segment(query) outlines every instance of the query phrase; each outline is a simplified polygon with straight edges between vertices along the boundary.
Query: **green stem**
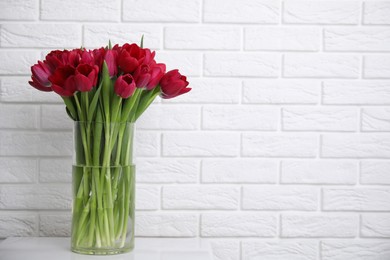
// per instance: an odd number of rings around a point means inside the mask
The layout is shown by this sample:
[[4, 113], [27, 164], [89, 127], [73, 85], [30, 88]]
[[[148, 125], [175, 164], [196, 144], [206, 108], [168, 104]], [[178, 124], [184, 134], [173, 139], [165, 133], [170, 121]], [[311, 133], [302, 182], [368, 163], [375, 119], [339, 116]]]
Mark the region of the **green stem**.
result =
[[77, 231], [79, 232], [77, 237], [76, 244], [79, 245], [87, 227], [86, 223], [85, 223], [90, 211], [90, 207], [91, 199], [89, 199], [86, 205], [83, 210], [79, 220], [78, 223]]
[[160, 87], [158, 86], [153, 89], [153, 90], [146, 92], [146, 93], [143, 97], [142, 95], [142, 100], [140, 101], [138, 106], [135, 112], [135, 120], [133, 121], [136, 121], [142, 114], [152, 103], [156, 97], [160, 94]]
[[134, 111], [134, 107], [139, 100], [140, 97], [142, 93], [143, 89], [139, 88], [137, 88], [132, 96], [124, 101], [124, 103], [122, 111], [121, 122], [128, 122], [133, 117], [132, 112]]
[[93, 173], [92, 176], [92, 192], [91, 197], [92, 199], [90, 211], [91, 213], [89, 228], [88, 246], [90, 247], [93, 245], [93, 241], [95, 233], [96, 217], [96, 199], [96, 189], [95, 180], [94, 182], [95, 177]]
[[[130, 216], [131, 220], [132, 223], [134, 223], [134, 211], [133, 207], [134, 205], [132, 196], [134, 187], [134, 172], [132, 166], [127, 166], [129, 167], [123, 167], [124, 175], [125, 187], [126, 185], [125, 192], [125, 198], [124, 200], [125, 206], [123, 227], [121, 237], [122, 237], [121, 242], [121, 246], [122, 248], [125, 244], [127, 236], [127, 229], [128, 221], [126, 221], [128, 216]], [[134, 225], [132, 224], [132, 227], [131, 232], [132, 232], [131, 236], [134, 236]], [[132, 209], [131, 213], [130, 211], [130, 206]]]
[[112, 195], [111, 184], [110, 161], [110, 131], [111, 127], [109, 122], [106, 121], [105, 130], [105, 144], [103, 164], [101, 179], [102, 190], [104, 188], [103, 198], [104, 196], [103, 204], [104, 202], [105, 217], [105, 221], [109, 221], [108, 225], [106, 222], [106, 231], [108, 232], [110, 240], [107, 242], [113, 244], [114, 242], [114, 227], [113, 206]]

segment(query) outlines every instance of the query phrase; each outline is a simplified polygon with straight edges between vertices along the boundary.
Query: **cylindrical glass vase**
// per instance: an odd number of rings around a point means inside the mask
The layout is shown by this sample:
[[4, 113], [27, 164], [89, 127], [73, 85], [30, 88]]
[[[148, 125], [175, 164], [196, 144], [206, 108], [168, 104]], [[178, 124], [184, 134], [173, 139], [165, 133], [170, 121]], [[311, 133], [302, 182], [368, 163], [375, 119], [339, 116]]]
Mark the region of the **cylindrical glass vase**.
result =
[[134, 246], [134, 223], [135, 201], [135, 167], [133, 163], [133, 147], [134, 125], [129, 123], [76, 122], [74, 126], [74, 159], [72, 177], [73, 198], [72, 217], [71, 248], [73, 252], [84, 254], [117, 254], [131, 251]]

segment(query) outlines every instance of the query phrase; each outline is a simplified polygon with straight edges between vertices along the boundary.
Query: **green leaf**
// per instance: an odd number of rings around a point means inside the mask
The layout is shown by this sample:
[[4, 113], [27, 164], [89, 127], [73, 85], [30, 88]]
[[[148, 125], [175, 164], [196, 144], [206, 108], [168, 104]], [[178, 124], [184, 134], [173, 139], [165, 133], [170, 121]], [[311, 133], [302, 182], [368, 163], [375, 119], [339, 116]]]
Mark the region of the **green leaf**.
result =
[[131, 113], [132, 110], [135, 105], [139, 100], [139, 98], [142, 93], [143, 89], [139, 88], [137, 88], [133, 94], [132, 96], [127, 99], [125, 99], [123, 103], [124, 103], [122, 111], [121, 120], [121, 122], [125, 122], [129, 120]]
[[74, 105], [70, 97], [62, 97], [66, 106], [67, 110], [68, 110], [70, 115], [72, 119], [77, 120], [77, 113]]
[[103, 109], [106, 122], [108, 122], [110, 118], [110, 93], [111, 81], [108, 69], [107, 63], [104, 61], [103, 65], [102, 78], [102, 91], [101, 91], [103, 102]]
[[122, 98], [116, 95], [113, 95], [111, 110], [111, 118], [112, 122], [117, 122], [118, 116], [119, 107], [120, 107], [122, 102]]
[[151, 104], [158, 95], [159, 95], [160, 91], [160, 86], [157, 86], [152, 90], [145, 94], [145, 96], [142, 96], [142, 98], [136, 110], [135, 115], [135, 122], [142, 114]]
[[112, 50], [110, 49], [112, 49], [112, 45], [110, 40], [109, 39], [108, 49]]
[[76, 121], [76, 118], [73, 117], [68, 108], [69, 107], [66, 107], [66, 111], [68, 116], [73, 120]]
[[87, 116], [87, 121], [90, 122], [91, 122], [94, 114], [95, 114], [95, 110], [97, 105], [98, 99], [99, 101], [100, 92], [102, 88], [101, 86], [102, 84], [101, 82], [100, 85], [95, 93], [90, 105], [88, 109]]
[[141, 36], [140, 47], [143, 48], [144, 35]]

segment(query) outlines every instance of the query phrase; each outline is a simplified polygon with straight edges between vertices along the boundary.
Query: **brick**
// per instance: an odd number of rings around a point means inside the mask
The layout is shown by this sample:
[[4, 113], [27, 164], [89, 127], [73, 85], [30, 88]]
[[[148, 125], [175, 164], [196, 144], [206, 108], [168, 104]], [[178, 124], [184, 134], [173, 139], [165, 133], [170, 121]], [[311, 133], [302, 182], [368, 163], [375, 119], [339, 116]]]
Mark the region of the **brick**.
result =
[[139, 157], [137, 156], [144, 157], [153, 157], [158, 155], [160, 150], [159, 145], [160, 141], [159, 134], [151, 132], [141, 131], [137, 131], [135, 135], [134, 146], [135, 158]]
[[38, 2], [34, 0], [5, 0], [0, 2], [0, 10], [2, 10], [0, 15], [0, 19], [3, 20], [35, 20], [38, 18], [39, 14], [39, 9]]
[[386, 238], [390, 237], [390, 224], [388, 221], [390, 214], [363, 214], [361, 218], [361, 233], [362, 237], [386, 237]]
[[191, 183], [196, 182], [199, 170], [199, 162], [191, 159], [171, 159], [167, 158], [161, 159], [148, 159], [144, 158], [144, 159], [137, 160], [137, 182], [144, 183]]
[[390, 108], [384, 107], [382, 108], [364, 108], [363, 107], [361, 116], [362, 124], [362, 130], [365, 131], [390, 131]]
[[19, 105], [8, 104], [6, 105], [0, 104], [0, 118], [3, 120], [0, 120], [0, 128], [5, 129], [37, 129], [39, 126], [38, 120], [39, 114], [39, 107], [32, 105], [25, 105], [17, 104]]
[[197, 214], [187, 213], [167, 213], [138, 212], [136, 215], [136, 229], [135, 227], [136, 236], [153, 237], [165, 236], [174, 237], [194, 237], [197, 235], [198, 223], [198, 219]]
[[[52, 92], [45, 92], [39, 91], [34, 88], [29, 86], [27, 82], [31, 79], [27, 77], [2, 77], [0, 80], [0, 100], [3, 102], [23, 102], [38, 103], [42, 102], [53, 103], [64, 103], [60, 96]], [[26, 64], [25, 69], [21, 70], [21, 74], [28, 73], [29, 66], [36, 62], [35, 58], [30, 61], [33, 63], [27, 64], [26, 60], [22, 62]], [[12, 74], [11, 70], [9, 74]], [[0, 54], [1, 57], [1, 51]], [[14, 66], [17, 67], [17, 65]]]
[[[30, 88], [26, 87], [26, 85], [29, 79], [28, 77], [1, 77], [0, 80], [0, 101], [5, 103], [6, 102], [20, 101], [27, 102], [32, 100], [33, 89], [32, 87]], [[24, 71], [25, 69], [25, 73], [28, 73], [28, 66], [26, 65]], [[1, 51], [0, 54], [1, 56]]]
[[280, 259], [299, 260], [316, 260], [318, 247], [316, 241], [280, 241], [276, 242], [268, 241], [242, 241], [242, 250], [243, 260], [258, 259], [276, 260]]
[[43, 129], [67, 130], [69, 130], [73, 129], [73, 122], [69, 117], [66, 112], [66, 108], [65, 105], [42, 105], [42, 111], [41, 124]]
[[139, 119], [137, 122], [137, 129], [162, 130], [176, 130], [180, 129], [187, 130], [193, 130], [199, 128], [200, 116], [200, 110], [198, 107], [190, 106], [176, 106], [158, 105], [154, 105], [149, 107]]
[[273, 108], [267, 108], [251, 106], [240, 106], [235, 105], [231, 106], [204, 106], [202, 113], [202, 129], [219, 130], [276, 130], [277, 128], [279, 116], [279, 109]]
[[52, 158], [50, 159], [40, 159], [39, 166], [40, 171], [39, 176], [39, 181], [42, 183], [70, 183], [72, 179], [72, 159], [56, 159]]
[[328, 51], [390, 51], [390, 29], [382, 28], [358, 28], [354, 29], [348, 28], [329, 28], [324, 30], [324, 49]]
[[355, 184], [357, 179], [358, 167], [357, 163], [353, 161], [313, 160], [306, 160], [300, 161], [283, 161], [281, 167], [281, 183], [298, 184]]
[[384, 134], [379, 135], [359, 134], [354, 135], [348, 134], [335, 134], [333, 135], [323, 135], [322, 140], [321, 154], [323, 157], [332, 158], [342, 157], [349, 158], [390, 158], [390, 136]]
[[253, 27], [245, 28], [244, 40], [245, 44], [244, 46], [246, 50], [265, 50], [288, 51], [318, 51], [320, 48], [320, 31], [316, 28], [305, 28], [277, 27], [265, 27], [257, 28]]
[[281, 222], [281, 233], [282, 237], [294, 238], [297, 237], [307, 238], [330, 237], [342, 237], [346, 238], [351, 237], [356, 237], [359, 224], [359, 219], [357, 215], [353, 215], [323, 214], [311, 213], [306, 215], [288, 214], [282, 215]]
[[290, 78], [297, 78], [301, 77], [314, 78], [318, 77], [325, 78], [357, 78], [359, 74], [359, 57], [354, 55], [326, 54], [286, 54], [284, 58], [284, 76]]
[[351, 189], [345, 189], [341, 188], [337, 189], [328, 188], [330, 189], [324, 189], [323, 194], [323, 209], [326, 210], [353, 211], [386, 211], [390, 210], [390, 189], [359, 188]]
[[190, 159], [172, 159], [168, 158], [158, 159], [160, 158], [154, 159], [137, 159], [137, 182], [142, 183], [195, 183], [198, 179], [200, 168], [200, 163], [198, 160]]
[[[39, 52], [35, 51], [17, 50], [0, 50], [0, 60], [2, 60], [0, 67], [0, 74], [7, 75], [13, 74], [22, 75], [27, 75], [31, 74], [30, 69], [33, 64], [37, 63], [37, 61], [40, 57]], [[28, 85], [28, 81], [27, 80], [24, 84], [24, 88], [33, 88]], [[6, 79], [2, 79], [2, 81]]]
[[282, 128], [286, 131], [355, 131], [358, 125], [358, 111], [353, 108], [348, 108], [306, 107], [292, 107], [290, 108], [284, 108], [282, 114]]
[[192, 0], [184, 2], [179, 0], [170, 0], [162, 2], [150, 0], [136, 1], [138, 0], [132, 0], [128, 1], [123, 1], [123, 21], [144, 22], [197, 22], [200, 17], [200, 0]]
[[390, 104], [390, 81], [379, 81], [325, 81], [323, 91], [323, 104], [346, 104], [353, 105], [351, 104], [360, 105], [386, 105]]
[[216, 240], [212, 240], [209, 242], [211, 247], [214, 259], [215, 260], [239, 260], [240, 256], [240, 245], [239, 241], [232, 240], [226, 239], [220, 239]]
[[360, 178], [360, 182], [363, 184], [380, 184], [378, 185], [386, 184], [390, 184], [390, 173], [389, 175], [388, 171], [390, 168], [390, 162], [384, 161], [371, 161], [363, 160], [362, 162], [361, 160]]
[[323, 260], [343, 260], [347, 259], [362, 260], [371, 260], [386, 259], [390, 258], [390, 249], [388, 241], [372, 240], [351, 240], [347, 241], [343, 240], [338, 241], [334, 241], [323, 241], [321, 244], [321, 254]]
[[67, 213], [41, 213], [39, 217], [39, 235], [42, 236], [53, 237], [51, 236], [62, 237], [67, 237], [71, 236], [71, 216], [70, 212], [65, 212]]
[[318, 190], [310, 187], [301, 187], [285, 186], [281, 187], [275, 186], [244, 186], [242, 198], [242, 208], [249, 210], [316, 210], [318, 202]]
[[359, 16], [360, 10], [358, 2], [350, 1], [318, 1], [314, 2], [310, 1], [287, 1], [284, 3], [283, 22], [287, 23], [300, 24], [357, 24], [359, 20]]
[[[180, 73], [181, 73], [187, 76], [201, 76], [202, 60], [202, 56], [200, 53], [176, 51], [170, 51], [168, 52], [162, 52], [156, 53], [156, 61], [164, 63], [167, 67], [167, 71], [174, 69], [180, 68]], [[192, 79], [191, 84], [192, 86]], [[185, 95], [186, 96], [189, 94]]]
[[19, 158], [5, 157], [0, 159], [0, 169], [2, 169], [0, 177], [0, 183], [30, 183], [35, 182], [38, 174], [38, 164], [35, 159], [25, 158]]
[[254, 159], [239, 159], [235, 160], [229, 159], [206, 159], [202, 161], [202, 182], [207, 183], [276, 183], [278, 168], [277, 162]]
[[224, 103], [230, 104], [239, 102], [240, 90], [241, 82], [237, 79], [222, 79], [200, 78], [194, 78], [190, 80], [190, 86], [192, 90], [184, 95], [171, 99], [167, 100], [167, 102], [172, 103], [209, 103], [213, 104]]
[[0, 139], [0, 143], [2, 150], [0, 151], [1, 155], [39, 155], [48, 156], [71, 155], [71, 133], [43, 133], [31, 132], [27, 133], [15, 132], [1, 132]]
[[183, 157], [190, 156], [236, 156], [239, 152], [239, 136], [235, 133], [210, 133], [206, 132], [198, 133], [193, 132], [189, 133], [164, 133], [162, 143], [163, 147], [162, 152], [164, 156], [179, 156]]
[[242, 139], [242, 154], [245, 156], [276, 157], [315, 157], [317, 153], [318, 145], [318, 140], [317, 136], [309, 134], [301, 135], [303, 134], [273, 134], [265, 133], [261, 134], [255, 133], [244, 133]]
[[242, 23], [265, 23], [274, 24], [278, 23], [280, 14], [280, 10], [279, 1], [275, 0], [267, 1], [258, 1], [244, 0], [239, 2], [232, 0], [225, 1], [223, 0], [205, 0], [204, 3], [204, 22]]
[[[240, 49], [241, 36], [241, 32], [240, 28], [236, 27], [207, 26], [202, 27], [196, 26], [187, 26], [183, 27], [182, 26], [178, 27], [165, 27], [165, 35], [164, 47], [167, 49], [192, 49], [197, 50], [201, 49], [210, 50], [217, 50], [221, 49], [226, 50], [236, 50]], [[187, 37], [183, 37], [184, 34]]]
[[35, 236], [37, 233], [37, 222], [38, 224], [37, 216], [34, 214], [28, 213], [30, 214], [24, 213], [12, 213], [2, 212], [0, 215], [0, 237], [6, 238], [8, 237], [31, 236]]
[[239, 187], [225, 186], [182, 186], [167, 186], [163, 188], [163, 209], [196, 209], [200, 210], [207, 209], [237, 209], [239, 202]]
[[58, 20], [73, 21], [71, 20], [80, 21], [120, 21], [120, 0], [92, 0], [82, 1], [72, 0], [68, 1], [54, 0], [43, 0], [41, 3], [41, 20]]
[[3, 47], [56, 47], [60, 48], [73, 47], [80, 47], [82, 42], [81, 39], [81, 25], [75, 24], [3, 24], [1, 27], [0, 46]]
[[379, 55], [370, 55], [364, 56], [363, 73], [364, 78], [390, 78], [390, 55], [386, 55], [383, 54]]
[[141, 25], [143, 26], [132, 24], [133, 25], [123, 24], [92, 24], [90, 25], [84, 25], [84, 45], [89, 48], [99, 47], [108, 45], [109, 39], [114, 44], [120, 44], [128, 43], [132, 42], [139, 43], [142, 35], [144, 35], [144, 47], [155, 49], [160, 49], [161, 29], [159, 26], [153, 25]]
[[276, 234], [276, 227], [277, 221], [276, 217], [268, 214], [250, 213], [245, 213], [240, 212], [236, 213], [208, 213], [202, 214], [201, 221], [201, 236], [204, 237], [274, 237]]
[[136, 201], [135, 205], [137, 210], [156, 210], [160, 208], [160, 190], [157, 186], [153, 186], [137, 185], [136, 190]]
[[389, 14], [390, 10], [390, 3], [386, 1], [378, 1], [370, 2], [368, 1], [364, 3], [363, 20], [363, 24], [374, 24], [379, 25], [390, 24], [390, 18], [388, 14]]
[[40, 156], [62, 156], [71, 155], [73, 150], [72, 139], [72, 134], [67, 132], [61, 133], [46, 133], [30, 132], [26, 133], [18, 132], [4, 132], [4, 131], [0, 133], [0, 147], [2, 148], [0, 151], [0, 155], [22, 155], [33, 156], [31, 155]]
[[320, 82], [313, 80], [285, 80], [273, 79], [271, 80], [244, 80], [243, 85], [243, 103], [264, 104], [314, 104], [318, 103], [320, 90]]
[[204, 56], [204, 75], [209, 76], [244, 76], [267, 77], [276, 77], [279, 75], [280, 65], [280, 56], [277, 54], [245, 53], [206, 53]]
[[44, 209], [62, 210], [71, 208], [71, 189], [70, 185], [61, 185], [32, 185], [4, 186], [0, 187], [0, 209], [33, 209], [37, 210]]

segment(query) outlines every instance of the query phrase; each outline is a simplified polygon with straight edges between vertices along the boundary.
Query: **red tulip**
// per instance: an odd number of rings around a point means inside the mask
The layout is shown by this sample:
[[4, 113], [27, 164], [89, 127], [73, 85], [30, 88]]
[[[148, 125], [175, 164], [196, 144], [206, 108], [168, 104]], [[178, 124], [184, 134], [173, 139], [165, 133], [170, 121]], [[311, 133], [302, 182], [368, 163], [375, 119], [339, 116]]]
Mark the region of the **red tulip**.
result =
[[145, 50], [141, 48], [136, 44], [124, 44], [121, 48], [119, 52], [118, 59], [118, 65], [121, 70], [125, 73], [130, 73], [134, 72], [139, 65], [141, 60], [145, 57]]
[[115, 83], [114, 88], [115, 93], [119, 96], [123, 98], [127, 98], [131, 96], [134, 92], [136, 88], [136, 85], [133, 77], [129, 74], [124, 74], [126, 75], [119, 76]]
[[80, 59], [80, 63], [78, 64], [88, 64], [92, 66], [95, 65], [95, 61], [93, 52], [89, 50], [90, 51], [85, 50], [81, 52]]
[[82, 52], [84, 52], [79, 49], [75, 49], [70, 51], [66, 50], [60, 51], [61, 50], [56, 50], [51, 52], [47, 55], [45, 59], [45, 63], [47, 63], [52, 73], [56, 70], [55, 69], [61, 66], [70, 65], [75, 68], [80, 63]]
[[48, 78], [51, 74], [49, 67], [44, 63], [38, 60], [38, 64], [36, 64], [31, 67], [32, 77], [32, 81], [29, 81], [29, 84], [39, 90], [48, 92], [52, 91], [51, 84]]
[[68, 51], [65, 51], [55, 50], [46, 55], [45, 61], [47, 64], [51, 72], [53, 73], [55, 70], [57, 68], [64, 65], [65, 63], [63, 58]]
[[[84, 92], [89, 91], [91, 90], [93, 86], [96, 86], [98, 73], [99, 69], [96, 65], [92, 66], [88, 64], [81, 64], [77, 66], [74, 78], [74, 82], [78, 91]], [[74, 76], [69, 76], [72, 77]]]
[[168, 72], [164, 75], [160, 81], [161, 90], [161, 94], [160, 96], [165, 99], [173, 98], [182, 94], [189, 92], [192, 89], [187, 87], [189, 83], [186, 78], [186, 77], [180, 74], [177, 69], [176, 70], [172, 70]]
[[95, 49], [92, 51], [95, 63], [95, 65], [97, 65], [100, 69], [102, 66], [103, 62], [106, 50], [104, 50], [106, 49], [102, 47], [98, 49]]
[[77, 86], [76, 86], [74, 74], [75, 74], [75, 70], [72, 66], [68, 65], [58, 68], [49, 78], [49, 79], [52, 83], [52, 89], [58, 94], [65, 97], [72, 96], [77, 90]]
[[134, 78], [136, 82], [137, 88], [145, 88], [148, 90], [150, 90], [156, 87], [158, 83], [163, 76], [165, 72], [166, 68], [165, 64], [158, 64], [153, 60], [148, 64], [144, 64], [138, 67], [136, 71], [134, 73]]
[[105, 55], [104, 59], [107, 64], [109, 73], [110, 76], [112, 77], [117, 74], [117, 66], [116, 62], [117, 56], [117, 52], [113, 50], [107, 50], [105, 54]]
[[64, 56], [65, 59], [64, 62], [65, 65], [70, 65], [75, 68], [76, 67], [77, 67], [80, 62], [81, 58], [82, 51], [79, 49], [74, 49], [70, 51], [67, 56]]

